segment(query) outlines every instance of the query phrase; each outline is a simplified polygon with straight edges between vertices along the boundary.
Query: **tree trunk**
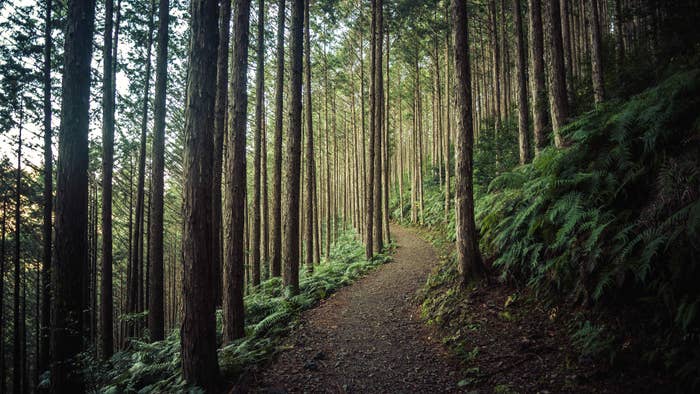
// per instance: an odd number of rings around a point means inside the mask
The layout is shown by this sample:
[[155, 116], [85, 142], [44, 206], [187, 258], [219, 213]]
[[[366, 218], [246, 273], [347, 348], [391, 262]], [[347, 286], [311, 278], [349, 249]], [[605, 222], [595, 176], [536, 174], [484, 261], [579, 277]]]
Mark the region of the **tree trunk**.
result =
[[310, 40], [309, 13], [310, 0], [304, 0], [304, 54], [305, 58], [304, 71], [305, 95], [306, 101], [305, 105], [306, 117], [306, 172], [307, 176], [306, 181], [305, 188], [307, 199], [307, 203], [305, 207], [306, 217], [306, 222], [304, 239], [305, 243], [305, 258], [308, 273], [313, 271], [314, 253], [313, 245], [314, 225], [314, 209], [315, 205], [314, 198], [315, 171], [314, 158], [314, 141], [312, 111], [311, 80]]
[[52, 278], [51, 353], [53, 360], [51, 371], [51, 391], [55, 393], [82, 392], [84, 388], [80, 366], [74, 364], [74, 358], [83, 350], [82, 325], [82, 312], [85, 306], [82, 290], [88, 260], [87, 233], [88, 148], [90, 78], [90, 66], [92, 55], [94, 28], [95, 0], [68, 1], [65, 41], [62, 91], [61, 120], [57, 176], [55, 254], [51, 271]]
[[[149, 241], [150, 256], [149, 291], [148, 324], [151, 340], [156, 341], [164, 339], [163, 263], [163, 234], [164, 153], [167, 77], [167, 59], [169, 8], [169, 0], [159, 0], [159, 8], [156, 71], [156, 80], [154, 110], [154, 121], [151, 190], [152, 196], [150, 214], [150, 233], [151, 237]], [[212, 231], [212, 238], [217, 235]], [[218, 280], [214, 276], [214, 281]]]
[[472, 154], [473, 142], [470, 67], [469, 62], [469, 46], [467, 9], [465, 0], [452, 0], [451, 6], [452, 10], [451, 28], [454, 48], [455, 92], [455, 105], [457, 109], [456, 136], [455, 144], [456, 150], [456, 162], [455, 166], [456, 182], [455, 192], [456, 204], [456, 243], [459, 269], [463, 287], [470, 280], [477, 279], [482, 276], [484, 270], [478, 246], [476, 228], [474, 220], [472, 185]]
[[501, 70], [499, 61], [500, 57], [496, 8], [495, 0], [489, 0], [489, 14], [491, 22], [491, 31], [492, 67], [492, 79], [494, 91], [493, 91], [495, 107], [495, 111], [494, 115], [496, 134], [500, 126], [500, 122], [503, 117], [502, 114], [503, 109], [501, 103], [501, 86], [500, 82], [501, 78]]
[[[142, 312], [141, 308], [143, 296], [143, 258], [142, 254], [143, 242], [144, 206], [145, 184], [146, 142], [148, 123], [148, 112], [150, 85], [151, 65], [151, 50], [153, 39], [153, 27], [154, 5], [152, 4], [149, 13], [148, 32], [146, 54], [146, 58], [144, 92], [142, 110], [137, 185], [137, 191], [133, 237], [135, 243], [132, 252], [132, 282], [127, 286], [131, 289], [128, 293], [131, 297], [128, 303], [128, 313]], [[130, 323], [128, 336], [132, 336], [137, 335], [143, 322], [139, 320]]]
[[532, 72], [530, 76], [532, 108], [533, 116], [533, 130], [535, 146], [535, 153], [538, 154], [546, 147], [548, 140], [545, 132], [547, 97], [545, 90], [543, 44], [543, 35], [541, 9], [541, 0], [529, 0], [528, 13], [529, 13], [530, 47], [530, 56]]
[[383, 141], [383, 114], [384, 106], [383, 104], [384, 94], [382, 58], [383, 46], [383, 5], [382, 0], [374, 0], [374, 5], [372, 19], [374, 25], [372, 63], [373, 64], [374, 96], [372, 105], [374, 106], [373, 121], [373, 126], [372, 131], [374, 135], [374, 174], [373, 191], [374, 195], [373, 199], [374, 207], [373, 212], [374, 216], [373, 235], [373, 249], [375, 254], [381, 252], [383, 248], [382, 219], [382, 169], [383, 155], [382, 151]]
[[273, 167], [272, 222], [271, 247], [272, 245], [271, 258], [271, 276], [278, 277], [281, 275], [281, 260], [282, 236], [281, 232], [282, 224], [282, 213], [281, 209], [282, 197], [282, 151], [284, 79], [284, 47], [285, 25], [285, 0], [279, 0], [278, 7], [278, 23], [277, 27], [276, 62], [275, 109], [274, 160]]
[[[44, 178], [43, 201], [43, 218], [42, 235], [43, 239], [41, 281], [41, 308], [40, 339], [38, 367], [39, 374], [48, 369], [50, 365], [50, 305], [51, 301], [50, 284], [50, 270], [52, 259], [52, 225], [53, 203], [53, 175], [52, 132], [51, 80], [52, 24], [52, 0], [46, 0], [45, 5], [44, 37], [43, 90], [43, 108], [44, 148]], [[0, 391], [4, 391], [4, 384], [0, 383]], [[1, 331], [0, 338], [4, 338]], [[4, 371], [4, 365], [0, 370]]]
[[212, 214], [211, 209], [213, 136], [216, 83], [216, 62], [218, 39], [218, 0], [192, 2], [190, 27], [192, 33], [188, 57], [187, 99], [185, 113], [185, 141], [183, 167], [185, 179], [183, 198], [184, 202], [183, 250], [184, 266], [183, 284], [184, 312], [181, 330], [181, 348], [183, 376], [188, 383], [200, 386], [207, 391], [214, 391], [218, 384], [219, 372], [217, 356], [215, 306], [213, 282], [213, 265], [211, 260], [212, 230], [211, 226]]
[[[6, 232], [7, 210], [7, 197], [6, 192], [3, 192], [2, 221], [0, 229], [0, 280], [0, 306], [0, 338], [5, 338], [6, 321], [4, 315], [4, 305], [5, 300], [4, 296], [5, 272], [5, 246]], [[0, 372], [0, 392], [5, 393], [5, 380], [6, 376], [5, 359], [5, 341], [0, 339]], [[3, 172], [2, 177], [4, 178], [5, 174]]]
[[304, 17], [304, 0], [293, 0], [290, 33], [290, 93], [289, 116], [289, 135], [287, 147], [287, 173], [285, 177], [287, 184], [284, 200], [284, 208], [287, 213], [284, 220], [283, 285], [289, 296], [298, 294], [299, 278], [299, 204], [301, 161], [301, 130], [302, 88], [303, 27]]
[[260, 284], [260, 251], [261, 203], [260, 199], [261, 191], [261, 141], [263, 117], [262, 114], [264, 102], [264, 53], [265, 49], [264, 40], [264, 25], [265, 21], [264, 0], [258, 0], [257, 41], [256, 84], [256, 89], [254, 149], [253, 199], [252, 236], [252, 243], [250, 256], [252, 269], [252, 285], [256, 286]]
[[246, 201], [246, 135], [248, 98], [247, 93], [247, 84], [250, 0], [237, 0], [234, 4], [234, 13], [232, 65], [230, 84], [231, 99], [229, 103], [229, 115], [225, 181], [227, 188], [225, 201], [224, 248], [224, 283], [223, 302], [224, 342], [228, 343], [244, 335], [244, 309], [243, 305], [245, 266], [245, 246], [244, 240]]
[[601, 34], [599, 20], [598, 2], [595, 0], [590, 0], [590, 39], [589, 41], [591, 57], [591, 72], [594, 96], [595, 103], [598, 104], [605, 100], [605, 93], [603, 77], [602, 57], [601, 48]]
[[226, 134], [228, 89], [228, 60], [230, 31], [231, 1], [224, 1], [220, 3], [219, 16], [219, 42], [217, 52], [217, 76], [215, 106], [214, 147], [212, 205], [212, 262], [214, 269], [214, 281], [216, 305], [221, 307], [222, 297], [222, 214], [222, 174], [224, 138]]
[[[24, 368], [22, 339], [22, 331], [20, 325], [20, 293], [22, 270], [20, 262], [21, 230], [21, 170], [22, 148], [22, 136], [24, 117], [24, 105], [21, 101], [19, 111], [17, 167], [15, 191], [15, 219], [14, 223], [15, 229], [14, 272], [13, 322], [13, 393], [18, 394], [23, 391], [21, 389], [22, 383], [22, 375]], [[23, 313], [21, 318], [24, 319]]]
[[521, 4], [521, 0], [513, 0], [513, 7], [514, 21], [516, 32], [517, 72], [518, 90], [518, 115], [519, 145], [519, 156], [520, 164], [524, 164], [530, 161], [530, 154], [528, 130], [528, 111], [526, 73], [527, 67], [523, 34], [522, 13]]
[[561, 18], [559, 6], [559, 0], [551, 0], [548, 7], [546, 7], [547, 11], [549, 34], [552, 44], [548, 65], [548, 74], [550, 75], [549, 94], [550, 107], [555, 146], [559, 148], [563, 147], [563, 140], [560, 131], [568, 119], [569, 113], [564, 60], [561, 29]]

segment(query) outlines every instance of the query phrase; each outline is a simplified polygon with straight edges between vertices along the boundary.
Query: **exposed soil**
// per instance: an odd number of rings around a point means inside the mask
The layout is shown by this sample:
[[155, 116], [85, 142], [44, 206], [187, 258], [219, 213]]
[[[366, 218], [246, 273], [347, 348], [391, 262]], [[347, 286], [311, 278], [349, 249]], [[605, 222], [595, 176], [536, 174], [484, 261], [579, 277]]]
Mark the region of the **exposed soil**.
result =
[[423, 284], [431, 271], [438, 263], [434, 248], [407, 229], [392, 225], [392, 237], [398, 245], [393, 261], [384, 265], [352, 285], [341, 290], [315, 308], [302, 314], [301, 323], [289, 336], [287, 343], [289, 349], [282, 352], [274, 362], [249, 379], [252, 391], [273, 392], [332, 392], [336, 393], [437, 392], [459, 392], [457, 385], [461, 378], [459, 364], [434, 337], [434, 332], [421, 321], [415, 293]]
[[[612, 370], [599, 360], [583, 357], [571, 345], [569, 320], [573, 312], [545, 307], [530, 294], [496, 283], [484, 284], [461, 297], [457, 305], [452, 305], [449, 316], [441, 327], [427, 326], [421, 318], [416, 293], [439, 262], [436, 250], [412, 229], [392, 226], [392, 236], [398, 245], [393, 261], [382, 266], [354, 284], [339, 291], [317, 307], [303, 313], [299, 324], [289, 335], [282, 350], [273, 362], [248, 375], [233, 392], [294, 393], [440, 393], [449, 392], [490, 393], [578, 393], [669, 392], [668, 380], [655, 374], [647, 368], [637, 369], [625, 362], [624, 367]], [[449, 342], [450, 350], [442, 342], [447, 335], [457, 339]]]

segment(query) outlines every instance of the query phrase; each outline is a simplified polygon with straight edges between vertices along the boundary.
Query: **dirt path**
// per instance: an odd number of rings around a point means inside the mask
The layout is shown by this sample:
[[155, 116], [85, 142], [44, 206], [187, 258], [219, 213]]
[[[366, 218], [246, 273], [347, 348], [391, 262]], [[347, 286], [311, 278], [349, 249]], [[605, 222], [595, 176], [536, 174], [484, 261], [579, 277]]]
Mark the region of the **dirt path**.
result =
[[413, 295], [422, 285], [437, 262], [435, 250], [410, 230], [392, 225], [392, 236], [399, 246], [392, 262], [384, 265], [349, 287], [343, 289], [317, 307], [303, 314], [301, 324], [289, 337], [287, 344], [290, 348], [282, 352], [277, 359], [262, 372], [252, 377], [253, 391], [282, 393], [287, 392], [331, 392], [336, 393], [401, 392], [405, 393], [456, 392], [459, 379], [458, 364], [433, 337], [433, 332], [420, 321], [418, 306]]

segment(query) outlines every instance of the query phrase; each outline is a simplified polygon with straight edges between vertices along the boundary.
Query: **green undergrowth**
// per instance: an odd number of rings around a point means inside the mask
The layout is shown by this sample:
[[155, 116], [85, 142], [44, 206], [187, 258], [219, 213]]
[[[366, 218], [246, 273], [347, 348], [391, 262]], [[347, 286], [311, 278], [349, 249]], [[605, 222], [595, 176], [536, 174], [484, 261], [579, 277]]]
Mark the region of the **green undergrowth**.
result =
[[[220, 367], [225, 380], [233, 383], [249, 370], [270, 359], [280, 347], [283, 338], [296, 323], [301, 312], [314, 306], [321, 300], [328, 297], [340, 288], [349, 284], [372, 269], [390, 260], [390, 250], [367, 262], [364, 256], [364, 248], [355, 233], [347, 232], [340, 236], [332, 248], [330, 258], [320, 265], [315, 266], [313, 274], [301, 272], [299, 296], [284, 297], [280, 277], [265, 281], [244, 299], [246, 310], [246, 336], [219, 349], [218, 353]], [[90, 390], [97, 392], [106, 393], [201, 392], [198, 388], [187, 385], [182, 377], [181, 368], [179, 330], [173, 330], [165, 341], [151, 343], [139, 340], [132, 340], [130, 349], [116, 353], [108, 362], [102, 363], [85, 354], [85, 376], [90, 379]], [[217, 332], [221, 333], [221, 311], [217, 312]]]
[[[630, 337], [638, 336], [644, 360], [654, 367], [666, 368], [685, 387], [700, 389], [700, 267], [698, 263], [700, 250], [700, 69], [676, 73], [659, 85], [625, 101], [610, 101], [572, 121], [561, 131], [568, 142], [564, 149], [547, 148], [529, 164], [496, 174], [486, 187], [475, 186], [475, 211], [481, 250], [492, 272], [504, 282], [527, 287], [541, 300], [552, 305], [563, 303], [583, 307], [587, 312], [580, 322], [572, 324], [572, 342], [584, 354], [612, 361]], [[455, 258], [445, 251], [444, 264], [433, 273], [424, 290], [424, 315], [436, 323], [460, 318], [459, 302], [464, 295], [458, 288]], [[424, 222], [434, 243], [448, 243], [454, 240], [453, 213], [445, 220], [442, 190], [428, 181], [426, 187]], [[619, 325], [588, 322], [587, 315], [615, 315]], [[402, 213], [395, 200], [395, 215]]]

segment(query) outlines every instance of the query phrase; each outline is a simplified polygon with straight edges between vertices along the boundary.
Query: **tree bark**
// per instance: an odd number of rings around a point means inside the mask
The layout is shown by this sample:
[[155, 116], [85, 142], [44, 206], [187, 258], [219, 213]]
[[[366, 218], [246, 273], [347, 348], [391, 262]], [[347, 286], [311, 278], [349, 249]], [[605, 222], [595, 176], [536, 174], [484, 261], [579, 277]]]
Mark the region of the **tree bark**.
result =
[[301, 161], [301, 121], [302, 99], [302, 76], [304, 0], [292, 0], [292, 7], [290, 37], [290, 73], [289, 134], [287, 149], [287, 173], [285, 177], [287, 184], [284, 200], [284, 208], [287, 213], [284, 219], [283, 285], [289, 296], [298, 294], [299, 278], [299, 204]]
[[601, 48], [601, 34], [599, 20], [598, 2], [595, 0], [590, 0], [590, 39], [589, 41], [591, 57], [591, 72], [594, 96], [595, 103], [598, 104], [605, 100], [605, 91], [603, 77], [602, 57]]
[[[134, 246], [131, 252], [132, 256], [132, 281], [128, 285], [130, 298], [128, 304], [128, 313], [142, 312], [141, 308], [143, 297], [143, 260], [142, 256], [143, 242], [145, 179], [146, 147], [146, 140], [148, 124], [148, 112], [150, 85], [151, 65], [151, 50], [153, 39], [153, 23], [154, 5], [152, 4], [149, 13], [148, 32], [146, 54], [144, 93], [142, 105], [142, 112], [140, 138], [139, 157], [137, 181], [137, 190], [134, 227], [133, 232]], [[130, 324], [128, 336], [134, 336], [139, 332], [143, 322], [139, 321], [134, 321]]]
[[81, 392], [85, 389], [79, 365], [74, 365], [76, 356], [83, 350], [82, 328], [83, 320], [82, 314], [85, 304], [82, 292], [88, 259], [87, 232], [88, 148], [90, 75], [94, 30], [95, 0], [68, 1], [64, 53], [64, 63], [62, 89], [61, 124], [59, 135], [59, 150], [57, 174], [55, 256], [51, 271], [52, 278], [51, 353], [53, 360], [51, 371], [51, 391], [55, 393]]
[[521, 4], [521, 0], [513, 0], [513, 7], [514, 21], [516, 32], [517, 72], [518, 90], [518, 115], [519, 145], [519, 158], [520, 164], [524, 164], [530, 161], [530, 154], [528, 128], [529, 119], [528, 118], [528, 110], [526, 74], [527, 67], [523, 34], [522, 13]]
[[[52, 0], [46, 0], [45, 5], [44, 37], [43, 90], [43, 108], [44, 148], [44, 178], [43, 201], [43, 224], [42, 228], [43, 236], [41, 283], [42, 290], [39, 357], [38, 364], [39, 374], [50, 367], [50, 325], [51, 291], [50, 286], [51, 276], [50, 271], [52, 259], [52, 234], [53, 192], [52, 116], [51, 95], [51, 69], [52, 35]], [[4, 384], [0, 384], [0, 391], [4, 391]], [[1, 331], [0, 338], [3, 338]]]
[[260, 199], [261, 191], [261, 141], [263, 117], [262, 115], [264, 102], [264, 53], [265, 49], [264, 40], [264, 22], [265, 18], [264, 5], [264, 0], [258, 0], [257, 43], [256, 80], [256, 89], [254, 151], [253, 197], [252, 238], [252, 243], [250, 256], [252, 269], [252, 285], [256, 286], [260, 284], [260, 274], [261, 270], [260, 266], [261, 210], [261, 203]]
[[[20, 324], [20, 292], [22, 272], [23, 271], [20, 260], [21, 247], [21, 190], [22, 186], [21, 181], [22, 137], [24, 117], [24, 104], [20, 102], [19, 114], [18, 137], [17, 166], [15, 190], [15, 216], [14, 224], [15, 228], [14, 273], [13, 322], [13, 393], [18, 394], [22, 392], [22, 375], [24, 372], [24, 360], [23, 343], [21, 339], [23, 334]], [[22, 321], [26, 317], [22, 314]]]
[[216, 81], [216, 62], [218, 39], [218, 0], [192, 1], [190, 26], [191, 32], [188, 61], [189, 66], [185, 115], [185, 141], [183, 167], [184, 178], [183, 243], [184, 274], [183, 279], [184, 313], [181, 329], [181, 349], [183, 376], [188, 383], [200, 386], [209, 391], [214, 391], [218, 384], [219, 372], [217, 356], [215, 306], [213, 283], [213, 265], [211, 260], [212, 230], [211, 226], [212, 214], [211, 209], [213, 136]]
[[551, 53], [548, 64], [548, 74], [550, 75], [549, 86], [549, 95], [550, 107], [555, 146], [559, 148], [563, 147], [564, 142], [560, 131], [568, 119], [569, 111], [563, 50], [561, 27], [561, 17], [560, 13], [559, 0], [551, 0], [548, 7], [546, 7], [547, 11], [549, 34], [552, 44]]
[[310, 39], [309, 14], [310, 0], [304, 0], [304, 52], [305, 60], [304, 69], [306, 125], [306, 157], [305, 159], [307, 176], [305, 186], [307, 201], [305, 208], [306, 218], [306, 222], [304, 239], [305, 243], [305, 261], [308, 273], [313, 271], [314, 257], [313, 238], [314, 240], [314, 209], [315, 205], [314, 198], [315, 173], [314, 152], [314, 141], [312, 112], [311, 79]]
[[113, 339], [113, 296], [112, 289], [113, 251], [112, 244], [113, 240], [112, 231], [112, 187], [114, 158], [115, 96], [114, 80], [112, 79], [113, 69], [116, 62], [112, 57], [113, 33], [113, 21], [114, 7], [113, 0], [105, 0], [105, 27], [103, 41], [103, 122], [102, 198], [102, 250], [101, 315], [102, 324], [101, 341], [101, 356], [105, 359], [111, 358], [114, 350]]
[[250, 0], [237, 0], [234, 4], [233, 35], [234, 39], [232, 57], [232, 64], [230, 84], [231, 99], [229, 103], [229, 116], [225, 179], [227, 189], [224, 208], [226, 213], [224, 229], [224, 285], [223, 304], [224, 342], [228, 343], [244, 335], [244, 309], [243, 304], [245, 265], [244, 240], [246, 201], [246, 143], [247, 109], [248, 102], [247, 85]]
[[456, 126], [456, 162], [455, 166], [456, 182], [455, 193], [457, 250], [458, 264], [461, 276], [461, 282], [464, 287], [471, 280], [480, 278], [483, 274], [484, 270], [478, 246], [476, 228], [474, 220], [472, 180], [472, 154], [473, 142], [470, 67], [469, 62], [469, 46], [467, 9], [465, 0], [451, 0], [452, 15], [451, 24], [454, 49], [455, 91], [455, 105], [457, 109]]
[[[150, 233], [151, 237], [149, 241], [150, 256], [148, 325], [152, 342], [164, 339], [163, 263], [163, 250], [164, 168], [165, 117], [166, 113], [168, 28], [169, 18], [169, 0], [159, 0], [159, 22], [157, 40], [156, 79], [154, 110], [154, 121], [151, 189], [152, 197], [150, 201]], [[217, 236], [213, 232], [212, 237]]]
[[282, 199], [282, 167], [283, 113], [284, 79], [284, 48], [285, 26], [285, 0], [279, 0], [278, 5], [278, 23], [277, 27], [276, 60], [275, 109], [274, 156], [273, 171], [272, 215], [271, 252], [271, 276], [277, 277], [281, 276], [282, 226], [282, 213], [281, 209]]
[[548, 140], [545, 132], [547, 97], [545, 90], [543, 45], [543, 35], [541, 9], [541, 0], [529, 0], [528, 12], [529, 18], [530, 53], [530, 57], [532, 72], [530, 76], [532, 108], [533, 116], [533, 130], [535, 146], [535, 153], [538, 154], [546, 147]]
[[213, 215], [212, 222], [212, 261], [214, 268], [214, 276], [215, 298], [217, 306], [221, 306], [222, 300], [222, 254], [223, 250], [222, 239], [222, 173], [224, 136], [226, 135], [228, 95], [228, 61], [230, 30], [231, 1], [221, 1], [219, 11], [219, 42], [217, 52], [217, 79], [215, 105], [214, 148], [212, 204], [212, 211]]

